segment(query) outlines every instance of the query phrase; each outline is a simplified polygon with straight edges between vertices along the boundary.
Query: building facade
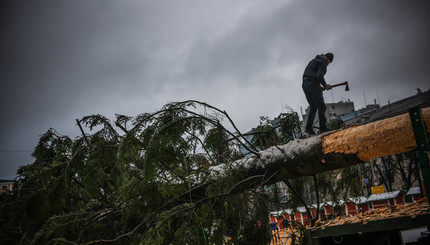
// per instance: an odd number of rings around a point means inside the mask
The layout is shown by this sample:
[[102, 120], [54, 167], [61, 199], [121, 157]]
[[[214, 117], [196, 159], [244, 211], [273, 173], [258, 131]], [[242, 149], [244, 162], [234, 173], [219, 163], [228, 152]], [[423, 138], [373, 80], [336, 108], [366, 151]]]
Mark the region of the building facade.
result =
[[0, 193], [7, 191], [12, 191], [13, 186], [13, 182], [12, 180], [8, 180], [0, 179], [0, 184], [1, 188], [0, 189]]

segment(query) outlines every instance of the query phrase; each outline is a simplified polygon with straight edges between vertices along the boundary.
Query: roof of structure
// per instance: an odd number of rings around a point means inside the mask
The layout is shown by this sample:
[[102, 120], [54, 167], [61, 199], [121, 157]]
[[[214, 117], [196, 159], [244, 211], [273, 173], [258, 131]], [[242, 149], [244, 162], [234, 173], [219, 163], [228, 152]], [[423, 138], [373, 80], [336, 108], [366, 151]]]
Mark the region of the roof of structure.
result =
[[416, 195], [421, 194], [420, 187], [411, 187], [406, 194], [407, 195]]
[[0, 179], [0, 183], [11, 183], [14, 181], [12, 180]]
[[[319, 206], [320, 210], [323, 208], [324, 204], [325, 203], [320, 203]], [[317, 208], [317, 204], [312, 204], [311, 207], [315, 208], [316, 210]]]
[[430, 90], [428, 90], [423, 92], [421, 91], [414, 95], [403, 99], [398, 101], [393, 102], [381, 107], [377, 104], [366, 105], [366, 107], [347, 114], [341, 116], [341, 120], [343, 120], [346, 125], [355, 124], [361, 124], [375, 121], [399, 115], [409, 111], [409, 109], [419, 106], [424, 107], [430, 106]]
[[430, 106], [430, 90], [424, 92], [420, 92], [417, 94], [389, 104], [384, 106], [379, 110], [370, 116], [369, 120], [370, 122], [382, 119], [399, 115], [404, 113], [408, 111], [408, 109], [419, 106]]
[[[402, 192], [399, 190], [395, 191], [378, 194], [372, 194], [368, 199], [364, 196], [352, 198], [348, 198], [347, 200], [353, 202], [357, 204], [364, 204], [369, 202], [380, 201], [385, 200], [394, 199]], [[305, 213], [307, 212], [305, 207], [301, 206], [294, 210], [290, 209], [285, 209], [277, 211], [273, 211], [269, 213], [272, 215], [278, 217], [285, 213], [289, 214], [293, 214], [294, 212], [292, 211], [298, 211], [301, 213]], [[329, 206], [333, 207], [338, 205], [343, 206], [346, 202], [340, 199], [337, 203], [330, 201], [325, 202], [320, 204], [320, 209], [321, 209], [325, 206]], [[420, 194], [420, 190], [419, 187], [413, 187], [411, 188], [410, 188], [406, 195], [413, 195]], [[313, 204], [308, 208], [317, 208], [317, 204]]]
[[335, 202], [329, 201], [325, 202], [323, 206], [330, 206], [334, 207], [335, 206], [339, 206], [339, 205], [341, 206], [345, 204], [345, 201], [341, 200], [340, 199], [337, 203]]
[[385, 200], [392, 199], [396, 198], [400, 193], [400, 190], [396, 191], [389, 192], [377, 194], [372, 194], [367, 200], [367, 202], [380, 201]]
[[347, 200], [354, 202], [356, 204], [362, 204], [367, 203], [368, 198], [364, 196], [359, 197], [350, 198]]
[[270, 212], [270, 215], [277, 217], [282, 216], [283, 213], [291, 214], [292, 210], [290, 209], [286, 209], [282, 210], [274, 211]]

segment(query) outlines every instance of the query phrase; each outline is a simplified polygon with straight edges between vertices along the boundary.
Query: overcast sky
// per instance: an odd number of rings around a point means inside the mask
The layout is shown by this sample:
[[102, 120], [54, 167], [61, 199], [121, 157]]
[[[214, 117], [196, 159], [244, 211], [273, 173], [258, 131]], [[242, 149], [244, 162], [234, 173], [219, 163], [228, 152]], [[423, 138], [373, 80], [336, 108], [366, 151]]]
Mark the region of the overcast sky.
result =
[[18, 166], [32, 163], [31, 153], [38, 141], [38, 137], [52, 127], [62, 134], [73, 138], [80, 134], [75, 119], [92, 114], [102, 114], [114, 120], [115, 113], [135, 116], [144, 112], [153, 112], [168, 102], [194, 99], [206, 102], [227, 111], [242, 132], [258, 125], [260, 116], [276, 117], [288, 105], [300, 114], [300, 107], [307, 108], [307, 103], [301, 88], [301, 79], [305, 65], [319, 53], [334, 52], [334, 62], [329, 65], [326, 79], [329, 85], [349, 80], [351, 92], [345, 92], [341, 87], [325, 93], [326, 102], [350, 99], [358, 109], [378, 98], [382, 105], [414, 95], [418, 87], [424, 90], [430, 89], [430, 31], [430, 1], [318, 0], [311, 1], [295, 0], [288, 1], [272, 0], [152, 0], [131, 1], [125, 0], [25, 1], [1, 0], [0, 5], [0, 99], [1, 103], [0, 138], [0, 179], [14, 179]]

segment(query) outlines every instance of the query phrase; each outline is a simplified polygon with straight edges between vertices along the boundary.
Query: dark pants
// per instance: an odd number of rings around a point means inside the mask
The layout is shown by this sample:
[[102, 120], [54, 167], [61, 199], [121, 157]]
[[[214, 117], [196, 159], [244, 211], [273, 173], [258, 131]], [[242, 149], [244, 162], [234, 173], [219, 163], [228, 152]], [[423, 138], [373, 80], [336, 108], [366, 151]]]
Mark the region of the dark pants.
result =
[[310, 107], [306, 124], [306, 130], [312, 130], [313, 122], [318, 109], [318, 113], [319, 121], [320, 131], [327, 131], [326, 122], [325, 111], [326, 113], [326, 107], [324, 101], [322, 88], [317, 84], [308, 81], [304, 81], [302, 87]]

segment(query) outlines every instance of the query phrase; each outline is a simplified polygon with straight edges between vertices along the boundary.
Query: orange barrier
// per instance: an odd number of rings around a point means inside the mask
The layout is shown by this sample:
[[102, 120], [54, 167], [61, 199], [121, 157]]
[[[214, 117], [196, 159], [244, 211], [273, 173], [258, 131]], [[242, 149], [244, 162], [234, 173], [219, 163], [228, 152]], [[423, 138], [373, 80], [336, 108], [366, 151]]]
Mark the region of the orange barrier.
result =
[[288, 229], [282, 229], [280, 230], [272, 230], [272, 234], [271, 245], [291, 245], [292, 241], [292, 234], [290, 230]]

